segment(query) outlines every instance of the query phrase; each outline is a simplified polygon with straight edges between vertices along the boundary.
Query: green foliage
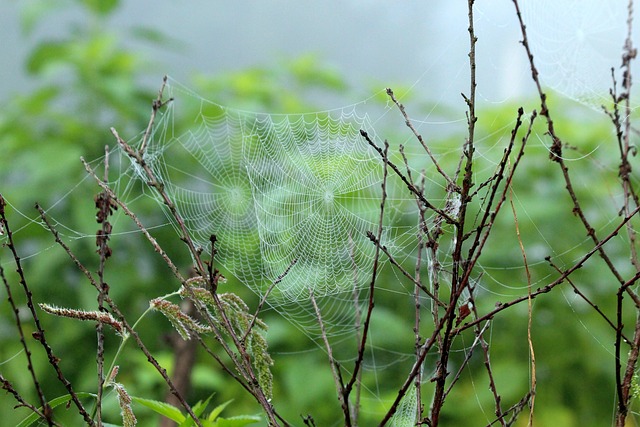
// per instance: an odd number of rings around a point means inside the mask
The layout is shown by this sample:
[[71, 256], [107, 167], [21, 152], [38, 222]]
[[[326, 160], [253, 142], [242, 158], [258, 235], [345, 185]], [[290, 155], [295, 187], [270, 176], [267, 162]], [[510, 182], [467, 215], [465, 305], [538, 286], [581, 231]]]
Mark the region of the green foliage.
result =
[[[208, 405], [212, 396], [203, 401], [199, 401], [192, 409], [194, 413], [199, 419], [203, 426], [208, 427], [239, 427], [260, 422], [260, 417], [256, 416], [246, 415], [227, 418], [223, 418], [219, 416], [224, 409], [232, 402], [228, 401], [215, 407], [208, 415], [202, 416]], [[178, 427], [190, 427], [195, 425], [193, 419], [179, 409], [167, 403], [146, 399], [133, 397], [135, 402], [151, 409], [155, 412], [178, 423]]]
[[[52, 409], [54, 409], [64, 404], [68, 404], [72, 399], [71, 395], [66, 395], [60, 396], [48, 402]], [[15, 427], [28, 427], [39, 421], [40, 419], [38, 415], [32, 412], [30, 415], [26, 417], [20, 422]], [[82, 399], [90, 398], [95, 399], [97, 395], [90, 393], [81, 392], [76, 395]], [[38, 408], [41, 410], [43, 408]]]

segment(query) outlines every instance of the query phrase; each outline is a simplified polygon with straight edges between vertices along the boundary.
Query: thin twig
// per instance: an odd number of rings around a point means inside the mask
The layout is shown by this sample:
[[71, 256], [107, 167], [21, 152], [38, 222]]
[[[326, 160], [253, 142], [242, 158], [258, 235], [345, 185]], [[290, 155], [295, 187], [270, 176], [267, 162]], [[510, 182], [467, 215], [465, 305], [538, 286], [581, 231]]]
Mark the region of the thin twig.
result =
[[[383, 160], [387, 166], [391, 168], [400, 178], [411, 192], [428, 208], [436, 212], [444, 218], [449, 223], [455, 224], [456, 220], [452, 218], [445, 212], [435, 206], [425, 198], [424, 194], [421, 194], [419, 190], [409, 180], [392, 161], [388, 159]], [[384, 150], [377, 145], [370, 137], [366, 131], [362, 130], [360, 132], [370, 146], [383, 158], [384, 156]]]
[[[352, 264], [353, 276], [353, 295], [354, 317], [355, 343], [359, 343], [361, 339], [362, 316], [359, 297], [360, 293], [359, 288], [358, 266], [355, 259], [355, 245], [350, 232], [349, 235], [349, 253]], [[355, 396], [350, 403], [352, 424], [357, 425], [357, 421], [359, 417], [362, 388], [362, 376], [363, 370], [360, 370], [355, 383]]]
[[[134, 339], [136, 343], [152, 365], [160, 374], [172, 392], [178, 399], [189, 415], [199, 427], [202, 427], [202, 424], [182, 395], [178, 393], [166, 370], [159, 363], [147, 348], [133, 327], [127, 321], [123, 314], [108, 294], [104, 294], [104, 301], [122, 324], [127, 331]], [[36, 208], [39, 212], [41, 217], [57, 243], [62, 247], [77, 267], [87, 278], [92, 285], [99, 291], [100, 287], [99, 283], [60, 237], [58, 232], [55, 227], [51, 224], [44, 211], [40, 206], [36, 205]], [[90, 419], [92, 424], [94, 422]]]
[[425, 142], [421, 134], [419, 134], [413, 125], [406, 112], [404, 107], [396, 98], [391, 88], [387, 88], [386, 91], [387, 94], [398, 108], [405, 120], [405, 123], [407, 126], [413, 133], [416, 138], [420, 143], [426, 152], [439, 173], [444, 177], [449, 187], [450, 186], [455, 186], [455, 184], [442, 168], [439, 163], [435, 158], [429, 147]]
[[444, 394], [444, 399], [449, 394], [459, 379], [463, 371], [467, 366], [471, 358], [476, 347], [481, 344], [483, 340], [482, 336], [485, 331], [488, 327], [490, 323], [488, 320], [485, 324], [476, 335], [473, 342], [468, 350], [466, 350], [465, 358], [458, 369], [456, 373], [451, 380], [447, 389]]
[[[42, 419], [46, 420], [47, 418], [43, 411], [24, 400], [24, 399], [15, 388], [12, 383], [0, 374], [0, 378], [1, 388], [13, 396], [18, 403], [16, 407], [23, 407], [27, 408], [36, 414]], [[52, 420], [52, 425], [59, 426], [59, 424]], [[0, 270], [1, 272], [1, 265]]]
[[528, 313], [527, 332], [527, 340], [529, 348], [531, 371], [530, 408], [528, 426], [532, 427], [533, 423], [533, 417], [535, 406], [536, 387], [537, 383], [535, 353], [531, 334], [533, 317], [532, 312], [532, 285], [531, 274], [524, 245], [520, 231], [518, 218], [515, 206], [513, 200], [513, 190], [510, 186], [509, 199], [513, 215], [515, 229], [517, 238], [523, 259], [523, 264], [525, 269], [527, 282], [527, 291], [528, 295], [527, 304]]
[[[586, 295], [580, 290], [570, 277], [566, 277], [567, 282], [569, 283], [573, 290], [575, 294], [579, 296], [597, 312], [614, 331], [618, 329], [609, 317], [604, 313], [600, 307], [596, 304]], [[548, 262], [558, 273], [562, 273], [561, 269], [552, 261], [554, 260], [549, 259]], [[622, 332], [621, 336], [625, 342], [629, 343], [631, 342]]]
[[[364, 353], [372, 314], [374, 307], [374, 301], [375, 285], [378, 273], [378, 269], [380, 250], [380, 245], [375, 245], [375, 252], [371, 274], [372, 276], [369, 287], [369, 296], [367, 310], [362, 330], [361, 340], [359, 345], [352, 375], [345, 388], [347, 394], [349, 394], [357, 380], [362, 364], [364, 357]], [[385, 139], [383, 155], [383, 177], [381, 187], [382, 192], [381, 196], [379, 220], [377, 234], [377, 240], [380, 241], [382, 235], [385, 206], [387, 197], [387, 193], [388, 161], [388, 154], [389, 144]], [[364, 137], [368, 140], [368, 135]]]
[[333, 356], [333, 349], [328, 339], [322, 318], [321, 312], [314, 297], [312, 288], [308, 293], [314, 309], [316, 318], [321, 331], [321, 336], [326, 348], [339, 402], [341, 406], [345, 422], [345, 427], [349, 427], [352, 426], [352, 417], [350, 413], [349, 392], [345, 386], [342, 376], [340, 364]]
[[[504, 414], [502, 410], [501, 397], [498, 392], [494, 377], [490, 356], [489, 345], [481, 334], [484, 328], [480, 329], [480, 324], [475, 324], [474, 331], [475, 335], [481, 339], [480, 343], [483, 353], [483, 360], [489, 383], [489, 388], [493, 396], [495, 407], [495, 415], [503, 427], [507, 427], [504, 419]], [[470, 296], [468, 304], [471, 304], [471, 310], [475, 318], [479, 317], [473, 293], [470, 293]]]
[[7, 299], [13, 311], [18, 332], [23, 349], [27, 358], [27, 368], [30, 374], [43, 410], [41, 411], [34, 406], [25, 401], [13, 387], [10, 382], [2, 377], [3, 389], [12, 394], [17, 401], [23, 406], [27, 407], [37, 414], [50, 425], [53, 425], [52, 412], [51, 408], [48, 404], [36, 375], [33, 365], [31, 352], [28, 348], [19, 314], [19, 310], [14, 300], [8, 280], [5, 274], [4, 269], [0, 263], [0, 274], [7, 293]]
[[392, 265], [393, 265], [406, 277], [417, 287], [419, 288], [433, 300], [435, 304], [441, 307], [446, 307], [446, 304], [441, 301], [423, 284], [419, 280], [414, 277], [403, 267], [396, 261], [394, 256], [390, 253], [386, 245], [381, 245], [378, 239], [371, 231], [367, 232], [367, 236], [374, 244], [377, 247], [387, 256]]
[[247, 337], [251, 331], [257, 319], [260, 312], [272, 290], [285, 278], [293, 266], [297, 263], [298, 259], [294, 258], [282, 274], [281, 274], [274, 280], [265, 293], [262, 297], [248, 326], [245, 332], [240, 341], [244, 343]]
[[[13, 234], [5, 215], [5, 210], [6, 202], [0, 194], [0, 221], [7, 236], [7, 245], [13, 256], [20, 284], [26, 298], [27, 306], [33, 319], [36, 331], [32, 333], [33, 338], [40, 342], [47, 355], [49, 363], [56, 373], [58, 379], [67, 390], [74, 404], [85, 421], [90, 426], [94, 426], [95, 424], [79, 399], [71, 383], [65, 376], [60, 367], [60, 359], [54, 354], [52, 349], [47, 341], [44, 329], [37, 314], [33, 300], [33, 294], [27, 283], [22, 264], [21, 258], [18, 253], [13, 238]], [[11, 304], [16, 318], [16, 322], [20, 335], [22, 344], [28, 359], [28, 368], [31, 373], [32, 379], [43, 408], [42, 412], [48, 425], [53, 425], [53, 411], [46, 399], [38, 381], [31, 360], [31, 353], [26, 343], [19, 317], [19, 311], [12, 299]], [[2, 278], [9, 295], [9, 285], [1, 268]]]
[[[425, 246], [423, 234], [421, 230], [426, 229], [425, 210], [420, 209], [421, 205], [417, 199], [416, 200], [419, 211], [419, 222], [417, 236], [418, 241], [417, 254], [414, 272], [414, 276], [417, 283], [422, 285], [421, 271], [422, 267], [422, 254]], [[414, 321], [415, 353], [416, 358], [418, 358], [421, 342], [420, 326], [421, 324], [421, 286], [414, 285], [414, 302], [415, 308]], [[423, 375], [421, 371], [415, 378], [416, 401], [417, 411], [416, 416], [418, 420], [423, 418], [422, 392], [421, 387]], [[425, 174], [421, 173], [420, 185], [419, 189], [424, 194], [425, 182]], [[403, 157], [407, 166], [407, 170], [409, 171], [407, 159], [402, 151]], [[437, 304], [432, 303], [432, 307], [437, 312]], [[434, 294], [433, 302], [437, 301], [437, 296]]]

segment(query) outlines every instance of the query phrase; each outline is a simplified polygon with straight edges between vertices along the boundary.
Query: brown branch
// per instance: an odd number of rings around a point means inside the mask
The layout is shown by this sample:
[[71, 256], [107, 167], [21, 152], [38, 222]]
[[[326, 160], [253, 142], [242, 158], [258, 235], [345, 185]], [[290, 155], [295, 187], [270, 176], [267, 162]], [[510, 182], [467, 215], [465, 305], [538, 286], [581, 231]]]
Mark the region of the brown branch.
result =
[[[601, 310], [599, 306], [589, 299], [577, 286], [571, 279], [570, 277], [566, 277], [567, 282], [569, 283], [573, 290], [575, 294], [579, 296], [597, 312], [614, 331], [617, 331], [618, 329], [614, 324], [610, 318]], [[561, 270], [550, 258], [549, 261], [550, 265], [559, 273], [562, 274]], [[622, 337], [625, 342], [629, 343], [631, 342], [622, 332]]]
[[[12, 383], [0, 374], [0, 378], [1, 388], [13, 396], [18, 403], [17, 407], [23, 407], [27, 408], [36, 414], [41, 418], [45, 420], [48, 418], [43, 411], [26, 401], [24, 399], [15, 388]], [[58, 426], [59, 424], [52, 420], [53, 425]], [[3, 270], [0, 264], [0, 272]]]
[[[199, 427], [203, 427], [198, 418], [193, 412], [191, 407], [180, 393], [176, 389], [167, 372], [159, 363], [147, 348], [136, 331], [128, 322], [123, 314], [108, 294], [104, 294], [104, 301], [122, 324], [127, 331], [134, 339], [136, 343], [152, 365], [160, 374], [172, 392], [178, 399], [189, 415]], [[57, 230], [50, 222], [44, 211], [39, 205], [35, 206], [48, 229], [53, 236], [56, 243], [62, 247], [77, 267], [85, 276], [94, 287], [99, 291], [100, 285], [89, 270], [85, 267], [61, 238]]]
[[[456, 220], [450, 217], [447, 213], [440, 209], [439, 209], [426, 199], [424, 195], [417, 189], [392, 161], [387, 158], [383, 160], [387, 166], [391, 168], [400, 178], [411, 192], [423, 203], [425, 207], [434, 211], [443, 217], [449, 223], [455, 224]], [[382, 148], [378, 147], [376, 143], [372, 140], [366, 131], [360, 130], [361, 134], [372, 148], [384, 159], [384, 153]]]
[[352, 416], [350, 412], [349, 396], [350, 390], [345, 385], [342, 375], [340, 364], [333, 356], [333, 349], [328, 339], [320, 310], [313, 294], [313, 290], [310, 288], [309, 296], [315, 311], [315, 315], [321, 330], [321, 337], [325, 345], [329, 362], [337, 393], [345, 421], [345, 427], [349, 427], [352, 426]]
[[[603, 239], [593, 248], [580, 258], [573, 266], [566, 270], [556, 279], [552, 282], [544, 286], [539, 288], [531, 293], [531, 298], [534, 298], [542, 294], [550, 292], [553, 288], [560, 284], [575, 271], [583, 267], [587, 260], [589, 260], [595, 253], [599, 252], [606, 243], [618, 235], [620, 229], [634, 216], [640, 211], [640, 206], [631, 212], [629, 216], [625, 217], [612, 232]], [[529, 298], [529, 294], [504, 303], [496, 303], [496, 308], [480, 317], [457, 328], [453, 332], [457, 334], [485, 320], [492, 319], [496, 314]], [[640, 272], [634, 275], [630, 280], [626, 281], [620, 289], [626, 290], [640, 278]]]
[[[94, 422], [80, 401], [71, 383], [65, 376], [60, 367], [60, 359], [54, 354], [52, 349], [46, 339], [46, 335], [39, 318], [33, 302], [33, 294], [27, 283], [22, 264], [21, 258], [18, 253], [13, 238], [13, 234], [5, 215], [5, 210], [6, 202], [0, 194], [0, 222], [3, 226], [4, 232], [7, 236], [7, 241], [6, 245], [11, 252], [15, 263], [20, 285], [26, 298], [27, 306], [33, 319], [36, 331], [32, 333], [33, 338], [40, 342], [47, 356], [49, 363], [56, 373], [58, 379], [67, 390], [74, 404], [85, 421], [90, 426], [95, 426]], [[53, 411], [46, 399], [38, 381], [31, 360], [31, 353], [27, 345], [23, 332], [19, 314], [19, 311], [12, 298], [10, 300], [16, 319], [16, 324], [20, 334], [21, 342], [27, 356], [29, 370], [40, 401], [43, 409], [44, 418], [48, 425], [53, 425]], [[0, 272], [9, 296], [10, 294], [10, 288], [3, 270], [0, 265]]]
[[172, 100], [162, 101], [163, 93], [166, 82], [166, 76], [157, 97], [152, 106], [152, 114], [140, 148], [136, 151], [121, 137], [115, 129], [111, 127], [111, 132], [124, 152], [137, 163], [144, 173], [147, 179], [147, 184], [155, 190], [169, 210], [171, 216], [176, 222], [180, 231], [180, 238], [186, 245], [195, 263], [194, 268], [200, 277], [209, 278], [209, 286], [214, 303], [221, 319], [221, 323], [227, 332], [240, 356], [239, 360], [219, 332], [210, 314], [195, 297], [190, 286], [186, 286], [186, 290], [190, 295], [199, 311], [214, 331], [216, 339], [221, 345], [252, 389], [252, 395], [262, 407], [271, 424], [277, 425], [278, 421], [269, 399], [261, 388], [252, 364], [251, 358], [240, 338], [236, 333], [225, 311], [216, 291], [217, 283], [214, 279], [214, 275], [207, 275], [208, 270], [201, 257], [201, 252], [196, 246], [192, 239], [184, 221], [177, 208], [165, 190], [164, 183], [160, 182], [145, 160], [145, 149], [149, 140], [157, 111]]
[[426, 152], [439, 173], [445, 178], [448, 187], [457, 187], [450, 177], [446, 173], [441, 167], [439, 163], [435, 158], [433, 154], [428, 146], [425, 142], [421, 134], [419, 134], [413, 125], [406, 112], [404, 107], [396, 98], [391, 88], [387, 88], [386, 91], [387, 94], [398, 108], [405, 120], [406, 125], [413, 133], [416, 138], [420, 143]]
[[[369, 287], [369, 294], [367, 310], [362, 330], [361, 338], [356, 358], [352, 375], [345, 387], [345, 391], [348, 395], [351, 391], [359, 376], [359, 372], [362, 366], [365, 348], [368, 336], [372, 313], [374, 308], [374, 297], [375, 285], [377, 277], [380, 251], [379, 245], [376, 245], [375, 252], [371, 274], [372, 275]], [[383, 229], [384, 210], [387, 197], [387, 182], [389, 161], [388, 156], [389, 143], [385, 140], [384, 150], [382, 154], [383, 162], [383, 178], [381, 186], [382, 193], [381, 197], [380, 208], [379, 221], [377, 233], [377, 240], [380, 241], [382, 235]], [[370, 141], [365, 131], [360, 131], [367, 140]]]

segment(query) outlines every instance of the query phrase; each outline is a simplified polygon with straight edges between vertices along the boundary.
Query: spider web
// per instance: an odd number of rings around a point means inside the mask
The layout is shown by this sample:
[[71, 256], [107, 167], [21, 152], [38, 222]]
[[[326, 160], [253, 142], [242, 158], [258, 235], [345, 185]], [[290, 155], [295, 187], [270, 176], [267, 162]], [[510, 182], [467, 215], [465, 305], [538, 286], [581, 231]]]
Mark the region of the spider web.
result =
[[[587, 2], [575, 0], [558, 1], [544, 0], [527, 0], [521, 2], [523, 17], [527, 27], [528, 38], [541, 79], [547, 85], [568, 97], [597, 109], [602, 105], [608, 105], [612, 102], [608, 91], [612, 85], [612, 66], [618, 83], [622, 82], [622, 71], [619, 67], [622, 60], [622, 51], [627, 33], [628, 5], [626, 1], [593, 1]], [[633, 38], [637, 39], [638, 32], [634, 31]]]
[[[354, 304], [361, 304], [359, 291], [370, 283], [376, 248], [367, 233], [376, 234], [379, 226], [384, 168], [380, 154], [361, 136], [364, 131], [381, 146], [368, 115], [359, 113], [360, 104], [334, 110], [302, 114], [263, 114], [232, 109], [204, 99], [171, 80], [166, 93], [175, 99], [158, 119], [156, 129], [146, 149], [145, 160], [175, 206], [194, 242], [203, 250], [210, 253], [212, 235], [216, 236], [215, 262], [262, 297], [268, 296], [267, 302], [310, 331], [319, 328], [311, 302], [311, 295], [322, 308], [323, 321], [329, 329], [343, 330], [345, 324], [354, 325]], [[397, 177], [389, 175], [386, 184], [386, 201], [391, 207], [382, 218], [381, 244], [388, 248], [400, 259], [410, 257], [416, 246], [416, 202]], [[134, 164], [132, 169], [143, 182], [147, 180], [142, 170]], [[166, 216], [178, 227], [169, 211]], [[158, 196], [154, 196], [162, 206], [166, 207]], [[379, 260], [382, 265], [387, 257], [381, 256]], [[185, 129], [177, 123], [189, 123]]]

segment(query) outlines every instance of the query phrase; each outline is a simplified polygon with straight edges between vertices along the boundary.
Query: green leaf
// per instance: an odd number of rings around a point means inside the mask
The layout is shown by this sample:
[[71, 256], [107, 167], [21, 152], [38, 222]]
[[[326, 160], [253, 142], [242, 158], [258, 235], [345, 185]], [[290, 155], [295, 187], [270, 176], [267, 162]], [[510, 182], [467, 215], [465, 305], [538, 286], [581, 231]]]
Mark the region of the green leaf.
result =
[[[202, 414], [208, 405], [211, 399], [215, 393], [208, 397], [205, 401], [200, 401], [193, 406], [192, 409], [193, 413], [200, 419]], [[186, 417], [185, 421], [179, 427], [190, 427], [194, 425], [193, 419], [190, 417]]]
[[217, 407], [213, 409], [207, 418], [207, 420], [213, 421], [217, 420], [216, 419], [219, 415], [232, 401], [233, 400], [230, 400], [226, 402], [217, 406]]
[[200, 417], [208, 405], [211, 399], [215, 393], [211, 395], [204, 401], [200, 401], [195, 404], [192, 408], [194, 414]]
[[[50, 407], [53, 409], [60, 405], [71, 401], [71, 395], [67, 394], [53, 399], [49, 403]], [[36, 413], [32, 413], [21, 421], [16, 427], [28, 427], [40, 418]], [[83, 392], [79, 392], [75, 394], [79, 398], [88, 398], [86, 397], [96, 398], [95, 394]], [[41, 410], [43, 408], [38, 408]]]
[[152, 27], [140, 26], [131, 28], [131, 33], [134, 38], [145, 41], [171, 51], [184, 51], [189, 48], [188, 44], [163, 32]]
[[224, 418], [220, 418], [217, 423], [217, 427], [239, 427], [247, 425], [256, 423], [261, 421], [260, 416], [244, 415], [242, 416], [238, 416], [225, 419]]
[[179, 409], [174, 406], [167, 403], [154, 400], [136, 397], [132, 397], [133, 401], [149, 408], [155, 412], [178, 423], [184, 423], [186, 417]]
[[30, 74], [40, 74], [46, 69], [58, 64], [66, 62], [69, 56], [70, 50], [70, 44], [66, 42], [46, 42], [38, 45], [28, 57], [26, 66], [27, 70]]
[[83, 0], [84, 5], [90, 10], [94, 13], [98, 15], [107, 15], [111, 13], [119, 4], [119, 0]]
[[62, 9], [64, 6], [64, 2], [38, 1], [31, 1], [29, 2], [21, 2], [22, 9], [20, 19], [21, 17], [21, 23], [22, 29], [26, 35], [32, 34], [35, 28], [43, 18], [52, 14], [57, 9]]

